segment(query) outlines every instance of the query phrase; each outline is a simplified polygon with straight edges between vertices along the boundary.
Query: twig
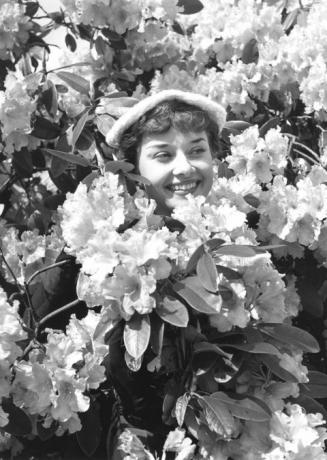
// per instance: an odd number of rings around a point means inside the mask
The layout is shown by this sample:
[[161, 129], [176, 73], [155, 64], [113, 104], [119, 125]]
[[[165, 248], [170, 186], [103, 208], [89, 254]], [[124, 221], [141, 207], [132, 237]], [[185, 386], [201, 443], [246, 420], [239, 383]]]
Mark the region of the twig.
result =
[[28, 285], [32, 282], [35, 277], [44, 272], [53, 268], [61, 266], [65, 264], [70, 261], [69, 259], [65, 259], [65, 260], [52, 264], [39, 270], [32, 274], [30, 278], [27, 280], [26, 284]]
[[36, 332], [36, 337], [39, 330], [39, 328], [44, 325], [47, 321], [61, 313], [70, 309], [77, 305], [80, 301], [80, 299], [75, 299], [75, 300], [54, 311], [50, 313], [41, 319], [38, 324]]

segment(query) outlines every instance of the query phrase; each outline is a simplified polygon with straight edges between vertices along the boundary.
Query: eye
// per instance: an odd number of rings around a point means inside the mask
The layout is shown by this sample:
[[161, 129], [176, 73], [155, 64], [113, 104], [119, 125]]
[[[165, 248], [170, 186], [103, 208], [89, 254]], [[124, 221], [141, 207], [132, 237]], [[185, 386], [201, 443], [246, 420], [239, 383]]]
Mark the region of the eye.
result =
[[196, 148], [190, 151], [190, 155], [195, 156], [199, 156], [206, 152], [207, 151], [203, 148]]
[[162, 151], [155, 153], [154, 158], [160, 161], [167, 161], [172, 158], [172, 153], [168, 151]]

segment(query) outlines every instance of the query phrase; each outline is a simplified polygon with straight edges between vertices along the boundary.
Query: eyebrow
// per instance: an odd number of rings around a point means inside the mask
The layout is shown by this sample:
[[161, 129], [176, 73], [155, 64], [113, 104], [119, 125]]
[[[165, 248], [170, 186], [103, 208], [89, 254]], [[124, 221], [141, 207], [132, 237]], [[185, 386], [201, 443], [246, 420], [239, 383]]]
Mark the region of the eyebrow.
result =
[[[154, 141], [154, 143], [151, 143], [149, 146], [149, 148], [153, 147], [164, 148], [169, 147], [173, 144], [167, 143], [162, 143], [158, 142], [158, 143]], [[201, 137], [196, 139], [195, 139], [189, 142], [192, 144], [198, 143], [205, 140], [205, 139]]]

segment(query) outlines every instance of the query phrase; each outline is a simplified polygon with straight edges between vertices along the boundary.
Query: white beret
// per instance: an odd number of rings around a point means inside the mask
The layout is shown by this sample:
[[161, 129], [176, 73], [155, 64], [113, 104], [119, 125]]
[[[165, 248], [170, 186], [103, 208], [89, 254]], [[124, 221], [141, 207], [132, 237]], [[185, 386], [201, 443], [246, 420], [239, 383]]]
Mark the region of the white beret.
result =
[[164, 90], [143, 99], [130, 108], [117, 120], [109, 131], [106, 136], [106, 141], [108, 145], [114, 148], [118, 148], [122, 134], [136, 122], [146, 113], [162, 102], [175, 100], [180, 101], [195, 106], [208, 113], [209, 117], [217, 124], [218, 132], [221, 132], [226, 120], [226, 111], [221, 105], [202, 95], [190, 92], [187, 92], [179, 90], [169, 89], [171, 90]]

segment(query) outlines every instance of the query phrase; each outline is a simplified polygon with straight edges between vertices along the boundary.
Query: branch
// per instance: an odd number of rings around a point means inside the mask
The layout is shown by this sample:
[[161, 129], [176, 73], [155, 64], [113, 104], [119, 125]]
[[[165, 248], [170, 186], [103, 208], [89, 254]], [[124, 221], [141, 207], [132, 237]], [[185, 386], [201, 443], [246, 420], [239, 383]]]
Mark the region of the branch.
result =
[[36, 337], [37, 335], [41, 326], [43, 326], [47, 321], [61, 313], [66, 311], [72, 308], [77, 305], [80, 301], [80, 299], [75, 299], [75, 300], [52, 312], [47, 315], [40, 320], [37, 327], [36, 333]]
[[30, 278], [27, 280], [26, 284], [28, 285], [32, 282], [34, 278], [43, 272], [44, 272], [53, 268], [61, 266], [65, 264], [71, 260], [69, 259], [65, 259], [65, 260], [58, 262], [55, 263], [41, 269], [32, 274]]

